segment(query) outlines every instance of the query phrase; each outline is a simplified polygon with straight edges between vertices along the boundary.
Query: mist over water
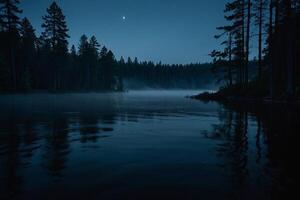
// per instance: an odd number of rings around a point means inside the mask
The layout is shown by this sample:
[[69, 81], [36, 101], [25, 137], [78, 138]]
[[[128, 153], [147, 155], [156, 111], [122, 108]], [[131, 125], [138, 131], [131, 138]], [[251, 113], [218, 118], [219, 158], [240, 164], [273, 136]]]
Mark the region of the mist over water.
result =
[[148, 90], [146, 91], [130, 91], [125, 93], [47, 94], [17, 95], [2, 95], [0, 99], [0, 199], [146, 199], [279, 199], [295, 182], [293, 175], [295, 171], [291, 157], [295, 156], [294, 146], [295, 134], [299, 129], [296, 120], [299, 112], [264, 107], [255, 109], [248, 106], [221, 105], [217, 103], [206, 103], [184, 98], [202, 91]]

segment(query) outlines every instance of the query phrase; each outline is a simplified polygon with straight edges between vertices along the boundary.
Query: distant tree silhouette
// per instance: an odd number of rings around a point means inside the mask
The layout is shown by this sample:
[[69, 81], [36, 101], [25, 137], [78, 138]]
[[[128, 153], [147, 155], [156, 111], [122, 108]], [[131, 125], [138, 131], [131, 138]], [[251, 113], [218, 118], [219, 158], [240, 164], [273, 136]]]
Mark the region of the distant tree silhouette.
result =
[[123, 57], [122, 55], [119, 61], [119, 64], [123, 66], [125, 65], [125, 61]]

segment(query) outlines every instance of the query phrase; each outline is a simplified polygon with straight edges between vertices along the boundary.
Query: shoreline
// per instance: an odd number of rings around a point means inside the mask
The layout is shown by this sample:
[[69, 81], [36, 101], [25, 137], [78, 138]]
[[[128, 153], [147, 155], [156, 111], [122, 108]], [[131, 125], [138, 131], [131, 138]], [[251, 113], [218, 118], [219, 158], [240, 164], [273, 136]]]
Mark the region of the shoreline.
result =
[[212, 93], [206, 92], [191, 96], [188, 96], [188, 98], [208, 102], [212, 101], [216, 102], [225, 103], [249, 103], [278, 105], [291, 105], [300, 106], [300, 100], [299, 98], [289, 99], [276, 99], [269, 97], [252, 97], [232, 96], [227, 96], [219, 94], [219, 92]]
[[80, 93], [104, 93], [102, 94], [114, 92], [115, 93], [124, 93], [128, 92], [128, 90], [124, 90], [120, 91], [116, 90], [109, 91], [111, 90], [72, 90], [60, 91], [42, 90], [31, 90], [29, 91], [15, 91], [17, 92], [4, 91], [0, 92], [0, 96], [3, 95], [25, 95], [42, 94], [63, 94]]

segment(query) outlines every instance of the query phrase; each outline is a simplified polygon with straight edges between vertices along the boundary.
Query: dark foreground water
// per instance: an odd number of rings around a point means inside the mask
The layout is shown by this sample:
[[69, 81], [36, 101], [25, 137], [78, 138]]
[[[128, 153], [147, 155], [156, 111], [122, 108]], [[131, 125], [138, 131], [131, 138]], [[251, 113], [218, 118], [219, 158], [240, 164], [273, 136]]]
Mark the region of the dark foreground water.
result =
[[206, 103], [184, 98], [184, 96], [197, 93], [192, 91], [147, 91], [145, 92], [131, 92], [124, 94], [70, 94], [54, 95], [42, 94], [30, 95], [0, 96], [0, 199], [106, 199], [210, 199], [228, 199], [232, 200], [253, 199], [285, 199], [286, 195], [292, 193], [292, 188], [295, 184], [296, 164], [299, 158], [295, 135], [299, 134], [299, 112], [295, 109], [282, 106], [276, 107], [245, 105], [220, 105], [216, 103]]

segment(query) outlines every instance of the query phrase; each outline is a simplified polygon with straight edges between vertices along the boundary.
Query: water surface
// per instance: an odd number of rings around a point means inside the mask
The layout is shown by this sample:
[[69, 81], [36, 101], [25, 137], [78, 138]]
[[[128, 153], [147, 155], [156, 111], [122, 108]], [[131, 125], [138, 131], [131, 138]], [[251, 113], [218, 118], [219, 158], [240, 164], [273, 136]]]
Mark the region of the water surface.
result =
[[184, 98], [187, 95], [199, 93], [195, 91], [133, 91], [128, 93], [84, 94], [62, 94], [4, 95], [0, 96], [0, 199], [211, 199], [282, 199], [290, 190], [294, 183], [295, 135], [299, 130], [297, 123], [298, 112], [286, 111], [290, 108], [276, 108], [222, 105], [215, 103], [207, 103]]

